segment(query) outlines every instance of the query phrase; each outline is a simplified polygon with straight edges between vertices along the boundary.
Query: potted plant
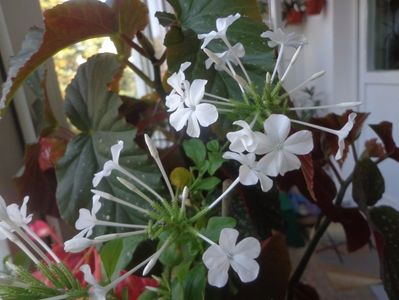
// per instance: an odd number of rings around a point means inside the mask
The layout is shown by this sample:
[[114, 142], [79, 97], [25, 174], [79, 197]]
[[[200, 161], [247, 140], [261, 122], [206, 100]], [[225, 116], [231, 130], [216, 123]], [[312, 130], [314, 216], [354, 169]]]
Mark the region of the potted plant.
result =
[[320, 14], [322, 10], [325, 5], [325, 0], [307, 0], [306, 3], [306, 14], [311, 15], [315, 15]]

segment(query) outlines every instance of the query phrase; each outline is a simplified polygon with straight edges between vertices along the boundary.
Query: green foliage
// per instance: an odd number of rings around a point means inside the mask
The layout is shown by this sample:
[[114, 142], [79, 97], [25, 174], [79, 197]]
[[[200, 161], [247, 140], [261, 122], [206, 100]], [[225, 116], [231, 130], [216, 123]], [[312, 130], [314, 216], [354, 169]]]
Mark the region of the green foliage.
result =
[[236, 222], [234, 218], [228, 217], [224, 217], [214, 216], [209, 219], [205, 230], [204, 235], [215, 242], [219, 242], [218, 241], [220, 234], [220, 232], [225, 228], [233, 228], [236, 226]]
[[385, 190], [385, 186], [384, 179], [376, 163], [369, 158], [364, 158], [357, 163], [354, 170], [352, 186], [352, 193], [354, 200], [358, 203], [360, 207], [369, 206], [375, 205], [382, 196]]
[[197, 167], [201, 167], [204, 162], [206, 157], [206, 148], [203, 142], [199, 139], [196, 139], [192, 138], [194, 139], [189, 139], [184, 141], [183, 144], [183, 148], [186, 155], [188, 157], [192, 160]]
[[143, 241], [144, 237], [138, 235], [130, 237], [127, 238], [114, 240], [109, 242], [102, 247], [100, 254], [104, 269], [109, 279], [112, 280], [119, 276], [120, 271], [121, 271], [128, 265], [131, 260], [134, 253], [139, 244]]
[[[179, 0], [170, 0], [169, 2], [175, 10], [179, 26], [173, 26], [166, 36], [165, 43], [168, 49], [167, 58], [170, 71], [176, 71], [182, 62], [189, 61], [193, 64], [188, 70], [188, 79], [200, 78], [208, 80], [207, 91], [218, 95], [241, 99], [241, 93], [234, 80], [220, 72], [216, 72], [213, 68], [206, 70], [204, 62], [207, 57], [200, 49], [201, 44], [196, 35], [215, 30], [216, 18], [225, 17], [231, 14], [240, 13], [242, 17], [230, 27], [227, 34], [229, 41], [233, 44], [240, 42], [244, 45], [246, 55], [243, 59], [243, 63], [251, 79], [259, 87], [263, 86], [266, 72], [272, 70], [274, 62], [273, 51], [267, 47], [266, 40], [260, 37], [261, 33], [268, 29], [261, 19], [256, 0], [221, 0], [217, 1]], [[220, 41], [214, 41], [209, 46], [210, 50], [217, 52], [224, 52], [225, 48]]]
[[12, 265], [13, 272], [15, 272], [15, 277], [7, 277], [8, 284], [0, 285], [0, 297], [5, 300], [20, 300], [24, 299], [29, 300], [42, 299], [62, 295], [68, 295], [70, 300], [82, 297], [87, 297], [88, 293], [87, 290], [82, 287], [77, 279], [65, 265], [61, 264], [56, 264], [48, 265], [40, 264], [38, 268], [43, 276], [52, 283], [54, 287], [45, 286], [45, 283], [33, 276], [28, 269], [18, 266]]
[[[72, 124], [81, 131], [69, 143], [65, 154], [59, 161], [56, 171], [58, 184], [57, 189], [57, 199], [60, 212], [63, 218], [71, 222], [77, 218], [78, 209], [82, 207], [90, 207], [92, 179], [94, 174], [102, 169], [105, 162], [111, 159], [110, 147], [120, 140], [124, 141], [124, 148], [119, 161], [120, 165], [140, 178], [145, 179], [146, 183], [155, 187], [159, 182], [159, 176], [148, 160], [147, 155], [138, 149], [133, 140], [135, 135], [135, 129], [118, 116], [118, 109], [122, 102], [119, 97], [108, 90], [107, 85], [112, 79], [114, 72], [118, 69], [119, 65], [116, 55], [108, 54], [100, 54], [93, 57], [80, 67], [75, 78], [71, 83], [66, 92], [65, 109], [67, 115]], [[107, 216], [112, 219], [122, 222], [143, 223], [144, 219], [142, 215], [133, 210], [124, 208], [106, 200], [98, 216]], [[102, 191], [109, 192], [114, 195], [145, 207], [146, 203], [137, 196], [130, 194], [123, 188], [113, 175], [103, 179], [99, 186]]]

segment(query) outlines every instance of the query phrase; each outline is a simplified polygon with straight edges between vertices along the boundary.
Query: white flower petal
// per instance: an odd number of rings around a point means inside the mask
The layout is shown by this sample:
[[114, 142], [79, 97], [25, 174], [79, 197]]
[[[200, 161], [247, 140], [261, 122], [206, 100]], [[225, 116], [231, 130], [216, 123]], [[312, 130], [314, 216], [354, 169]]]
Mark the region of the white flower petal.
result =
[[191, 117], [188, 119], [187, 133], [189, 136], [197, 138], [200, 134], [200, 127], [197, 119], [195, 113], [193, 113], [189, 116]]
[[256, 154], [261, 155], [271, 152], [274, 149], [275, 145], [275, 141], [272, 139], [268, 138], [268, 136], [260, 132], [254, 132], [256, 143], [256, 147], [254, 151]]
[[219, 244], [222, 250], [226, 253], [228, 253], [235, 247], [236, 243], [239, 233], [237, 230], [230, 228], [223, 228], [220, 234], [219, 240]]
[[228, 280], [228, 270], [230, 266], [230, 265], [227, 259], [226, 259], [223, 264], [220, 264], [216, 267], [208, 270], [208, 283], [212, 286], [214, 286], [220, 288], [225, 286]]
[[219, 264], [224, 264], [224, 261], [227, 261], [227, 257], [225, 253], [223, 251], [220, 246], [215, 244], [216, 245], [211, 245], [203, 254], [202, 259], [205, 265], [208, 269], [216, 268]]
[[260, 172], [257, 172], [257, 175], [259, 179], [262, 191], [265, 192], [269, 191], [273, 186], [273, 180], [268, 177], [267, 175]]
[[257, 165], [257, 169], [262, 170], [262, 173], [264, 173], [270, 176], [276, 176], [279, 174], [279, 170], [281, 163], [279, 162], [280, 156], [279, 156], [277, 151], [273, 151], [269, 153], [268, 153], [260, 159]]
[[277, 142], [277, 141], [281, 143], [281, 142], [285, 141], [288, 136], [289, 133], [291, 128], [291, 124], [290, 120], [287, 116], [280, 114], [272, 114], [265, 120], [264, 125], [264, 129], [266, 134], [268, 138], [271, 138]]
[[301, 165], [301, 163], [297, 156], [287, 151], [283, 150], [279, 151], [280, 157], [280, 166], [279, 171], [280, 175], [284, 175], [287, 172], [294, 170], [299, 169]]
[[189, 102], [185, 104], [189, 107], [198, 105], [203, 98], [204, 97], [205, 89], [205, 85], [207, 84], [207, 80], [197, 79], [192, 82], [188, 92], [188, 97], [185, 99], [189, 99]]
[[174, 111], [181, 107], [183, 104], [183, 100], [181, 96], [176, 94], [173, 94], [166, 96], [166, 100], [165, 104], [168, 108], [168, 110], [166, 111], [170, 112]]
[[258, 177], [256, 173], [246, 165], [241, 165], [239, 169], [239, 175], [240, 183], [247, 186], [253, 185], [257, 184], [258, 180]]
[[89, 265], [87, 264], [85, 264], [80, 267], [80, 271], [84, 274], [84, 280], [88, 283], [93, 286], [96, 286], [97, 284], [97, 282], [94, 277], [91, 271], [91, 269]]
[[192, 113], [192, 110], [188, 108], [182, 108], [175, 111], [175, 112], [171, 114], [169, 119], [170, 123], [175, 129], [176, 131], [180, 131], [186, 124], [189, 118]]
[[218, 33], [215, 31], [211, 31], [211, 32], [203, 34], [199, 34], [198, 37], [200, 39], [204, 39], [202, 46], [201, 44], [201, 49], [203, 49], [214, 39], [219, 37]]
[[239, 276], [241, 281], [245, 283], [250, 282], [256, 279], [258, 275], [259, 271], [259, 266], [257, 262], [253, 259], [247, 257], [243, 255], [235, 255], [231, 261], [230, 262], [231, 265], [235, 272], [236, 271]]
[[81, 237], [75, 237], [65, 242], [64, 243], [64, 249], [66, 252], [77, 253], [78, 253], [93, 245], [95, 245], [94, 244], [93, 240], [87, 238]]
[[229, 151], [228, 151], [224, 153], [223, 156], [224, 159], [228, 159], [235, 160], [241, 163], [242, 165], [243, 163], [243, 155], [241, 155], [237, 153]]
[[201, 126], [206, 127], [216, 122], [218, 118], [218, 112], [215, 106], [211, 104], [206, 103], [202, 103], [197, 105], [194, 113], [195, 113], [196, 117], [201, 125]]
[[116, 164], [120, 163], [119, 162], [119, 159], [122, 148], [123, 150], [124, 142], [121, 140], [119, 140], [117, 144], [116, 144], [111, 147], [112, 161]]
[[296, 132], [287, 138], [287, 139], [284, 143], [284, 150], [286, 150], [294, 154], [301, 155], [307, 154], [312, 151], [313, 147], [313, 141], [312, 134], [310, 131], [306, 130], [303, 130]]
[[247, 237], [239, 242], [235, 247], [232, 253], [234, 255], [243, 255], [248, 257], [254, 259], [258, 257], [261, 251], [261, 246], [258, 240], [252, 237]]
[[240, 18], [241, 15], [238, 13], [234, 14], [236, 15], [230, 15], [226, 17], [222, 18], [218, 18], [216, 21], [216, 27], [219, 33], [221, 30], [222, 32], [227, 30], [230, 25]]

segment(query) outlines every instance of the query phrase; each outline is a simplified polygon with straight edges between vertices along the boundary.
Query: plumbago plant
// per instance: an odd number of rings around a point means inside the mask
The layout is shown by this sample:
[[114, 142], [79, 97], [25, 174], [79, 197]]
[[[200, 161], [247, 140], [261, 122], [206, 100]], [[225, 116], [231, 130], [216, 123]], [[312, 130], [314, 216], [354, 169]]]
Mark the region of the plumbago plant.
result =
[[[297, 108], [289, 101], [294, 92], [325, 73], [318, 72], [294, 89], [286, 92], [283, 85], [306, 43], [305, 38], [279, 29], [271, 31], [262, 22], [255, 1], [242, 0], [188, 1], [169, 0], [175, 13], [157, 12], [157, 18], [169, 30], [165, 39], [166, 53], [156, 56], [152, 43], [142, 32], [148, 22], [148, 10], [140, 0], [114, 0], [111, 6], [92, 0], [71, 0], [44, 12], [44, 29], [33, 28], [28, 34], [18, 55], [12, 59], [7, 80], [3, 86], [0, 107], [4, 113], [14, 93], [24, 80], [40, 83], [34, 90], [42, 107], [43, 118], [39, 120], [40, 136], [37, 144], [26, 146], [25, 171], [16, 181], [21, 193], [30, 195], [32, 208], [43, 214], [56, 214], [74, 225], [78, 233], [64, 244], [66, 252], [76, 253], [96, 248], [100, 254], [100, 267], [95, 270], [88, 264], [79, 265], [82, 281], [77, 280], [71, 266], [64, 261], [28, 226], [32, 218], [27, 212], [27, 197], [20, 207], [15, 204], [8, 205], [0, 198], [0, 236], [15, 243], [33, 263], [36, 277], [22, 267], [7, 261], [7, 273], [0, 288], [0, 296], [5, 299], [136, 299], [138, 295], [120, 287], [131, 284], [133, 275], [151, 276], [157, 281], [140, 294], [139, 299], [285, 299], [318, 297], [310, 287], [301, 283], [301, 277], [316, 246], [331, 222], [341, 222], [346, 234], [348, 251], [354, 251], [368, 244], [373, 233], [379, 251], [385, 288], [393, 300], [399, 296], [397, 228], [399, 224], [398, 211], [385, 206], [374, 207], [384, 192], [384, 181], [377, 165], [388, 158], [399, 161], [398, 150], [392, 138], [392, 124], [385, 122], [371, 126], [384, 145], [374, 139], [367, 142], [360, 156], [355, 143], [368, 114], [348, 110], [341, 115], [333, 114], [303, 122], [298, 119], [297, 111], [334, 107], [351, 108], [358, 106], [360, 102], [348, 102], [325, 106]], [[32, 72], [58, 51], [72, 44], [97, 36], [110, 36], [119, 54], [97, 54], [81, 65], [65, 93], [65, 114], [72, 128], [61, 128], [52, 115], [45, 87], [45, 76]], [[284, 234], [284, 220], [280, 210], [279, 197], [294, 185], [322, 210], [315, 230], [298, 265], [291, 270]], [[142, 99], [132, 99], [118, 95], [118, 84], [125, 68], [130, 68], [155, 91]], [[129, 59], [132, 49], [150, 61], [153, 67], [153, 76], [146, 75]], [[354, 155], [354, 169], [346, 179], [339, 170], [350, 152]], [[351, 183], [357, 208], [342, 208], [344, 195]], [[286, 48], [293, 48], [295, 52], [286, 68], [279, 73]], [[168, 149], [160, 149], [160, 144], [149, 136], [160, 136], [168, 138]], [[168, 72], [162, 75], [160, 66], [167, 60]]]

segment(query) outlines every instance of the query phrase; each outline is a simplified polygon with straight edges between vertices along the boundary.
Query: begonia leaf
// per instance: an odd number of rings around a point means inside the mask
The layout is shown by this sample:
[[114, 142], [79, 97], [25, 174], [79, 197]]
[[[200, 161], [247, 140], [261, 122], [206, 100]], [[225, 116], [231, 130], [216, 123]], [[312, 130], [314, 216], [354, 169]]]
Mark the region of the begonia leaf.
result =
[[386, 153], [387, 153], [389, 157], [399, 162], [399, 149], [396, 145], [395, 141], [393, 140], [392, 133], [392, 123], [387, 121], [383, 121], [378, 124], [371, 124], [369, 125], [378, 136], [381, 140], [384, 145]]
[[380, 254], [381, 272], [381, 276], [386, 291], [388, 295], [389, 299], [399, 299], [399, 225], [399, 212], [392, 207], [384, 206], [375, 207], [370, 210], [370, 219], [376, 229], [382, 236], [383, 242]]
[[117, 1], [113, 9], [106, 4], [96, 0], [70, 0], [44, 11], [44, 29], [40, 29], [36, 27], [31, 28], [27, 34], [23, 43], [20, 51], [16, 56], [12, 58], [7, 79], [3, 86], [0, 102], [0, 113], [10, 101], [17, 89], [27, 77], [31, 73], [40, 65], [59, 51], [78, 42], [91, 38], [106, 36], [115, 36], [121, 33], [126, 34], [131, 38], [133, 33], [143, 29], [147, 23], [147, 8], [140, 1], [136, 0]]
[[[111, 159], [110, 147], [120, 140], [124, 140], [124, 147], [119, 160], [120, 165], [155, 188], [159, 185], [159, 176], [143, 151], [139, 150], [134, 142], [135, 128], [127, 123], [119, 116], [118, 109], [122, 102], [118, 96], [107, 89], [107, 83], [111, 81], [113, 74], [119, 67], [117, 56], [112, 54], [100, 54], [90, 58], [86, 63], [80, 66], [75, 77], [66, 90], [65, 111], [72, 124], [81, 131], [68, 145], [65, 155], [59, 162], [56, 169], [58, 182], [57, 193], [57, 199], [60, 212], [63, 218], [71, 222], [76, 219], [79, 208], [91, 206], [92, 188], [92, 179], [94, 174], [102, 169], [105, 162]], [[105, 200], [97, 217], [123, 222], [142, 223], [145, 219], [143, 215]], [[115, 175], [103, 178], [98, 188], [140, 206], [144, 205], [142, 199], [130, 193], [118, 182]]]

